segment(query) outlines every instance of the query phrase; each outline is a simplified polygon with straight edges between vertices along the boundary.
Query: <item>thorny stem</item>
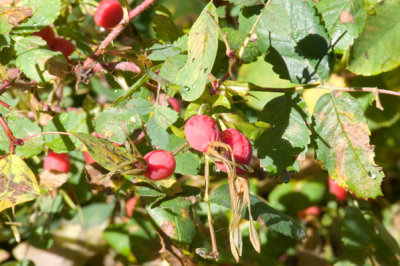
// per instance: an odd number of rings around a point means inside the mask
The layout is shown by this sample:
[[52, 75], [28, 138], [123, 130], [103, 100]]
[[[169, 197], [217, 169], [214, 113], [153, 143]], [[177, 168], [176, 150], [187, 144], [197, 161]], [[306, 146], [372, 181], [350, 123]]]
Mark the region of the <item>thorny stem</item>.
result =
[[0, 105], [1, 105], [10, 110], [12, 109], [8, 104], [1, 100], [0, 101]]
[[217, 262], [218, 258], [218, 251], [215, 234], [215, 231], [213, 227], [213, 224], [211, 212], [209, 197], [209, 158], [207, 154], [205, 154], [205, 187], [204, 200], [206, 204], [208, 222], [209, 226], [210, 234], [212, 245], [212, 255], [215, 259]]
[[11, 83], [9, 80], [6, 79], [5, 78], [0, 86], [0, 96], [3, 93], [10, 87]]
[[[247, 36], [243, 41], [239, 49], [238, 56], [239, 61], [242, 57], [245, 49], [249, 42], [253, 36], [255, 32], [255, 30], [262, 17], [263, 13], [263, 10], [258, 16], [250, 31]], [[271, 0], [267, 0], [269, 1], [265, 4], [264, 8], [270, 4]]]
[[380, 94], [386, 94], [395, 96], [400, 97], [400, 92], [392, 91], [391, 90], [379, 89], [376, 87], [338, 87], [330, 85], [324, 85], [323, 84], [316, 86], [319, 88], [331, 90], [336, 90], [352, 92], [369, 92], [374, 93], [376, 92]]
[[129, 21], [123, 20], [115, 27], [113, 29], [110, 33], [100, 44], [91, 56], [85, 60], [84, 65], [86, 69], [90, 67], [94, 62], [94, 60], [102, 54], [104, 49], [111, 44], [113, 40], [115, 40], [117, 36], [121, 33], [131, 20], [132, 20], [140, 14], [145, 10], [152, 4], [153, 4], [155, 0], [146, 0], [136, 7], [136, 8], [129, 12]]

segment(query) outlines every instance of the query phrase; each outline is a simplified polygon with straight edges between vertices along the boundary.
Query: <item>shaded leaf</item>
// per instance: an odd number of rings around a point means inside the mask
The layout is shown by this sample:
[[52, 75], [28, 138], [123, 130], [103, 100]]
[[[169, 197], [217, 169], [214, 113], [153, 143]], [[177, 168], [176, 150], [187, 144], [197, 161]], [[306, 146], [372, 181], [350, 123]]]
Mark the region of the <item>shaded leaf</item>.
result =
[[315, 136], [317, 145], [316, 152], [318, 158], [323, 164], [332, 179], [336, 180], [339, 185], [354, 192], [358, 196], [364, 198], [374, 198], [382, 194], [380, 187], [384, 174], [374, 161], [375, 154], [369, 139], [370, 132], [364, 115], [356, 100], [346, 92], [333, 92], [320, 97], [314, 109], [315, 127]]
[[400, 50], [397, 48], [400, 41], [400, 2], [395, 0], [383, 1], [379, 6], [377, 6], [373, 15], [368, 16], [365, 29], [361, 34], [354, 44], [349, 64], [349, 70], [357, 74], [366, 75], [374, 75], [391, 70], [400, 65]]
[[33, 173], [25, 162], [19, 157], [15, 155], [10, 155], [0, 160], [0, 212], [7, 208], [14, 206], [21, 203], [35, 199], [39, 195], [40, 191], [37, 181]]
[[212, 69], [215, 59], [218, 47], [218, 30], [215, 24], [218, 23], [218, 18], [216, 14], [216, 9], [213, 3], [209, 3], [204, 9], [190, 30], [188, 44], [188, 59], [184, 67], [179, 72], [177, 78], [177, 83], [182, 86], [181, 89], [181, 93], [184, 100], [191, 101], [195, 100], [200, 97], [204, 90], [208, 80], [208, 76]]
[[368, 245], [371, 239], [371, 231], [370, 227], [368, 223], [363, 216], [359, 209], [352, 207], [347, 207], [345, 216], [341, 230], [342, 236], [342, 240], [345, 245], [349, 247], [358, 248], [363, 248]]
[[273, 0], [270, 4], [263, 9], [260, 21], [256, 28], [256, 32], [258, 40], [264, 48], [269, 47], [265, 60], [274, 65], [274, 71], [280, 74], [281, 78], [289, 79], [292, 83], [311, 83], [329, 78], [330, 69], [330, 60], [329, 49], [330, 41], [324, 27], [320, 22], [320, 18], [316, 15], [316, 11], [307, 1], [289, 0]]
[[[302, 239], [306, 237], [306, 233], [301, 226], [294, 222], [294, 220], [285, 214], [280, 212], [276, 210], [271, 207], [263, 200], [258, 197], [251, 194], [250, 196], [250, 200], [253, 220], [264, 223], [268, 229], [297, 239]], [[223, 185], [214, 190], [210, 197], [210, 202], [216, 204], [223, 206], [227, 208], [231, 208], [229, 185]], [[246, 210], [243, 210], [243, 218], [248, 219]]]
[[309, 114], [305, 111], [306, 106], [301, 97], [296, 94], [287, 93], [268, 102], [264, 108], [260, 116], [260, 120], [271, 125], [271, 128], [265, 131], [255, 142], [255, 146], [262, 165], [266, 171], [275, 174], [280, 174], [292, 171], [299, 171], [299, 166], [296, 160], [300, 154], [307, 150], [307, 146], [310, 142], [309, 130], [307, 125], [311, 122]]
[[179, 36], [183, 34], [183, 32], [179, 29], [177, 27], [173, 21], [171, 15], [171, 13], [165, 7], [161, 5], [158, 5], [154, 8], [156, 15], [153, 20], [154, 24], [154, 30], [158, 39], [164, 42], [172, 42], [179, 38]]

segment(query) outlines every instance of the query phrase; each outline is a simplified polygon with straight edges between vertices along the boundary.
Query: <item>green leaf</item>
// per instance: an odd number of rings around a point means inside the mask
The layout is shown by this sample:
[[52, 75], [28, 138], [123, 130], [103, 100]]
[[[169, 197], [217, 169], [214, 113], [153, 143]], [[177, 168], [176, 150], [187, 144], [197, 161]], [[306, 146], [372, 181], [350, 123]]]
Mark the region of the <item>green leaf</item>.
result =
[[157, 5], [154, 9], [156, 14], [153, 21], [154, 25], [154, 30], [158, 39], [164, 42], [172, 42], [179, 38], [179, 36], [183, 34], [183, 32], [179, 29], [177, 27], [173, 21], [171, 15], [171, 13], [165, 7], [161, 5]]
[[146, 75], [144, 75], [136, 81], [124, 94], [124, 95], [119, 96], [115, 101], [112, 106], [115, 107], [120, 103], [132, 96], [132, 94], [136, 91], [149, 80], [149, 77]]
[[[27, 118], [21, 118], [15, 115], [6, 117], [6, 121], [11, 130], [16, 138], [24, 139], [23, 138], [42, 132], [39, 126]], [[41, 153], [43, 149], [43, 136], [37, 136], [25, 142], [23, 146], [16, 146], [16, 154], [19, 156], [28, 158], [37, 155]], [[9, 146], [9, 142], [8, 138], [5, 134], [4, 130], [0, 130], [0, 151], [8, 154]]]
[[40, 191], [37, 181], [33, 173], [25, 162], [19, 157], [15, 155], [10, 155], [0, 160], [0, 213], [5, 209], [27, 201], [30, 201], [34, 199], [39, 195]]
[[341, 230], [342, 236], [342, 240], [345, 245], [349, 247], [356, 248], [363, 248], [368, 245], [371, 239], [371, 231], [370, 227], [368, 223], [363, 216], [359, 209], [352, 207], [347, 207], [345, 216]]
[[234, 4], [236, 5], [245, 6], [249, 6], [261, 4], [264, 2], [261, 0], [229, 0], [229, 2]]
[[150, 54], [147, 58], [153, 61], [162, 61], [180, 54], [182, 51], [177, 47], [170, 43], [160, 44], [156, 43], [151, 47], [147, 50]]
[[296, 161], [298, 156], [306, 150], [307, 146], [310, 142], [309, 130], [307, 126], [311, 121], [309, 114], [305, 111], [306, 106], [301, 97], [296, 94], [287, 93], [268, 102], [261, 113], [260, 120], [271, 125], [271, 129], [269, 129], [265, 132], [256, 140], [255, 145], [262, 165], [266, 171], [275, 174], [280, 174], [291, 171], [299, 171], [299, 167]]
[[213, 3], [209, 3], [204, 9], [190, 30], [188, 44], [188, 59], [185, 65], [178, 74], [177, 79], [177, 83], [182, 86], [181, 93], [184, 100], [191, 101], [195, 100], [201, 96], [208, 80], [208, 76], [212, 69], [216, 56], [218, 48], [218, 30], [216, 24], [218, 24], [218, 18], [216, 14], [216, 9]]
[[103, 233], [103, 237], [107, 242], [117, 253], [128, 257], [131, 253], [130, 250], [131, 244], [129, 236], [126, 232], [121, 232], [116, 230], [110, 229], [112, 230], [107, 230]]
[[147, 115], [154, 111], [153, 105], [148, 101], [140, 98], [138, 99], [133, 99], [127, 102], [126, 107], [129, 109], [134, 109], [135, 112], [140, 115]]
[[[278, 211], [269, 206], [265, 201], [260, 198], [256, 196], [251, 194], [250, 197], [252, 215], [253, 221], [262, 221], [266, 225], [268, 229], [297, 239], [302, 239], [306, 237], [306, 233], [301, 226], [294, 222], [294, 220], [285, 214]], [[223, 185], [214, 190], [210, 197], [210, 202], [227, 208], [231, 208], [229, 185]], [[245, 216], [248, 212], [244, 209], [242, 218], [249, 219]]]
[[14, 36], [11, 38], [15, 41], [14, 47], [17, 56], [36, 48], [47, 45], [46, 44], [46, 40], [45, 42], [41, 37], [35, 36], [30, 36], [26, 37], [20, 36]]
[[111, 171], [119, 167], [120, 164], [125, 163], [134, 159], [132, 155], [125, 150], [124, 148], [114, 145], [110, 142], [104, 139], [93, 136], [89, 134], [81, 133], [73, 133], [73, 135], [79, 139], [86, 147], [88, 151], [92, 158], [107, 170]]
[[14, 27], [7, 22], [7, 18], [4, 16], [0, 16], [0, 34], [2, 34], [2, 35], [6, 33], [9, 33], [12, 29]]
[[62, 60], [60, 52], [56, 52], [45, 49], [39, 48], [35, 49], [29, 50], [17, 56], [16, 60], [16, 64], [25, 75], [29, 78], [38, 82], [47, 82], [54, 78], [49, 72], [47, 68], [47, 61], [51, 58], [57, 56]]
[[159, 126], [165, 130], [168, 129], [169, 125], [172, 125], [178, 118], [178, 113], [172, 109], [168, 107], [164, 106], [157, 106], [154, 111], [154, 113], [153, 117], [155, 121]]
[[147, 125], [147, 129], [153, 146], [160, 146], [160, 148], [165, 149], [168, 147], [169, 141], [169, 135], [166, 131], [166, 130], [161, 127], [154, 118], [155, 117], [151, 117], [148, 122]]
[[181, 243], [189, 244], [192, 243], [193, 239], [196, 234], [196, 227], [191, 217], [191, 208], [193, 204], [189, 199], [185, 197], [180, 196], [175, 198], [162, 201], [157, 207], [152, 208], [148, 204], [146, 208], [148, 212], [151, 217], [159, 227], [168, 237]]
[[136, 129], [141, 127], [141, 120], [139, 116], [136, 112], [135, 106], [131, 109], [113, 108], [106, 109], [100, 113], [96, 122], [95, 128], [96, 132], [113, 142], [122, 143], [124, 142], [126, 138], [121, 128], [122, 126], [122, 121], [124, 121], [128, 132], [132, 132]]
[[354, 44], [349, 64], [349, 70], [357, 74], [366, 75], [374, 75], [391, 70], [400, 65], [400, 51], [397, 46], [400, 42], [400, 2], [395, 0], [389, 0], [383, 2], [375, 8], [375, 14], [368, 16], [365, 29], [361, 34]]
[[[43, 132], [63, 132], [76, 133], [76, 132], [89, 133], [88, 129], [86, 113], [78, 113], [73, 111], [54, 116], [52, 120], [44, 127]], [[80, 143], [77, 139], [64, 135], [53, 134], [49, 134], [44, 136], [45, 143], [49, 148], [53, 150], [57, 153], [61, 153], [76, 149]]]
[[106, 203], [92, 203], [92, 204], [82, 207], [81, 212], [82, 213], [77, 213], [75, 217], [73, 218], [72, 222], [79, 224], [83, 224], [82, 225], [87, 228], [90, 227], [95, 227], [100, 225], [107, 221], [110, 217], [112, 213], [113, 209], [113, 205]]
[[380, 187], [384, 174], [374, 161], [375, 154], [369, 139], [370, 132], [364, 115], [356, 100], [345, 92], [334, 92], [323, 95], [319, 99], [314, 110], [315, 126], [316, 152], [318, 159], [322, 161], [323, 165], [328, 171], [331, 178], [337, 181], [339, 185], [354, 192], [358, 197], [367, 198], [374, 198], [382, 194]]
[[327, 79], [330, 73], [330, 60], [329, 49], [330, 41], [324, 27], [320, 22], [320, 18], [316, 15], [316, 11], [307, 1], [289, 0], [274, 0], [268, 5], [262, 11], [260, 20], [256, 28], [256, 32], [258, 40], [262, 46], [269, 47], [265, 60], [274, 65], [274, 71], [278, 73], [283, 78], [288, 79], [294, 83], [301, 83], [305, 84]]
[[21, 24], [15, 29], [19, 32], [30, 33], [37, 31], [37, 26], [46, 26], [52, 24], [56, 20], [60, 13], [62, 7], [61, 0], [23, 0], [21, 4], [26, 5], [32, 8], [32, 12], [33, 16], [26, 22]]
[[190, 152], [182, 152], [180, 153], [179, 153], [175, 156], [176, 166], [175, 172], [178, 173], [186, 175], [195, 175], [199, 174], [200, 160], [199, 156], [197, 154]]
[[366, 21], [366, 13], [363, 0], [356, 0], [352, 1], [342, 0], [321, 0], [316, 7], [321, 15], [332, 41], [334, 45], [335, 52], [342, 53], [350, 47], [353, 43], [355, 38], [357, 38], [364, 28]]

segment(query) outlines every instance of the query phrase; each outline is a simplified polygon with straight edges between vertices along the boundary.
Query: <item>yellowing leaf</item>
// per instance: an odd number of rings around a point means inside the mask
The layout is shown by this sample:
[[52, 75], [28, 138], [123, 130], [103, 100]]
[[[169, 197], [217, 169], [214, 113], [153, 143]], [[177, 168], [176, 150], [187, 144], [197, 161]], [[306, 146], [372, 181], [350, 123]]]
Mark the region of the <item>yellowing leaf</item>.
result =
[[23, 160], [19, 157], [15, 155], [11, 155], [1, 160], [0, 161], [0, 212], [7, 208], [14, 206], [21, 203], [35, 199], [40, 192], [38, 184], [36, 179], [33, 173]]

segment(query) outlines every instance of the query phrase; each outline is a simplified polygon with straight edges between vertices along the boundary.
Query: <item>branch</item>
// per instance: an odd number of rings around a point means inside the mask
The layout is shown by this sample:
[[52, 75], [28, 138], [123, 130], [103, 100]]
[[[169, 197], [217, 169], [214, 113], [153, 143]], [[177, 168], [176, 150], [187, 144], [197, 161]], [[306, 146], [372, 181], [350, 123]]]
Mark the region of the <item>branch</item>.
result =
[[392, 91], [391, 90], [379, 89], [376, 87], [338, 87], [330, 85], [318, 85], [317, 87], [319, 88], [331, 90], [336, 90], [352, 92], [369, 92], [373, 93], [386, 94], [395, 96], [400, 97], [400, 92]]
[[0, 96], [3, 93], [10, 87], [11, 83], [9, 80], [5, 79], [4, 79], [2, 84], [0, 86]]
[[135, 73], [140, 73], [141, 71], [139, 67], [134, 63], [130, 62], [112, 62], [110, 63], [95, 63], [93, 66], [93, 71], [98, 72], [104, 71], [106, 70], [110, 72], [114, 71], [115, 70], [127, 71]]
[[123, 20], [115, 27], [113, 29], [109, 34], [100, 44], [93, 54], [88, 58], [85, 60], [84, 64], [84, 68], [87, 69], [92, 65], [96, 58], [100, 56], [105, 48], [111, 44], [113, 40], [115, 40], [117, 36], [121, 33], [131, 20], [132, 20], [140, 14], [145, 10], [152, 4], [153, 4], [155, 0], [146, 0], [136, 7], [136, 8], [129, 12], [129, 17], [128, 21], [124, 20]]
[[15, 137], [12, 132], [4, 118], [0, 113], [0, 123], [4, 130], [9, 140], [9, 148], [10, 154], [14, 154], [15, 152], [15, 148], [17, 145], [20, 146], [24, 145], [24, 140], [16, 138]]

